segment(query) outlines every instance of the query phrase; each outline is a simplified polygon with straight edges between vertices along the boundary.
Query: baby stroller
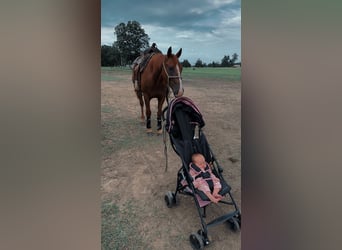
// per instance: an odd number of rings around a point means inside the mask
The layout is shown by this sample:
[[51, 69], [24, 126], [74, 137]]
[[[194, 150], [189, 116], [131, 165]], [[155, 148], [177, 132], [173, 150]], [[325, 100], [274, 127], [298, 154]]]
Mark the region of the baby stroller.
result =
[[[233, 231], [240, 232], [241, 222], [241, 214], [237, 205], [230, 192], [231, 188], [222, 176], [223, 169], [219, 164], [210, 148], [205, 136], [201, 129], [204, 127], [205, 123], [199, 110], [195, 105], [192, 100], [186, 97], [179, 97], [172, 100], [169, 104], [163, 111], [165, 137], [166, 139], [166, 132], [169, 134], [170, 142], [175, 152], [181, 159], [182, 165], [178, 172], [176, 189], [174, 192], [168, 191], [165, 196], [166, 205], [170, 208], [177, 204], [177, 194], [189, 195], [193, 197], [198, 211], [202, 227], [196, 233], [192, 233], [189, 238], [191, 246], [195, 249], [200, 249], [209, 244], [208, 233], [208, 228], [225, 222], [229, 223]], [[206, 208], [211, 202], [203, 192], [195, 188], [193, 184], [193, 179], [189, 173], [189, 165], [191, 161], [191, 156], [195, 153], [201, 153], [205, 158], [206, 162], [211, 163], [212, 171], [220, 180], [222, 187], [219, 194], [225, 197], [218, 202], [221, 204], [231, 206], [233, 211], [223, 215], [207, 223], [205, 222], [206, 212]]]

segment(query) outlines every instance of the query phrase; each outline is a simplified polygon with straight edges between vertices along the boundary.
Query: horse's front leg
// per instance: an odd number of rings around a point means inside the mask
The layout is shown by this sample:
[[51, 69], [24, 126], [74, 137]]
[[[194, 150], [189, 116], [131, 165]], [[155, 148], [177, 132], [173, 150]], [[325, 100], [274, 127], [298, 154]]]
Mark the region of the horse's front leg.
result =
[[150, 99], [144, 95], [145, 104], [146, 110], [146, 130], [148, 135], [152, 134], [151, 121], [151, 114], [150, 103]]
[[157, 120], [157, 134], [162, 134], [162, 118], [161, 120], [162, 112], [162, 107], [165, 100], [165, 98], [158, 98], [158, 103]]

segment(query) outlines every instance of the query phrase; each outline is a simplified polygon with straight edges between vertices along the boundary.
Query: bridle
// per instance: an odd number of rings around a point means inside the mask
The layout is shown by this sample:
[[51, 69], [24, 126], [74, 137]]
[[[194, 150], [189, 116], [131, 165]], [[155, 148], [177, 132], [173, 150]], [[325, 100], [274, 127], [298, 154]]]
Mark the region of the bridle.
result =
[[179, 75], [177, 76], [171, 76], [169, 75], [165, 65], [165, 61], [163, 61], [163, 68], [165, 73], [167, 77], [167, 90], [166, 97], [167, 103], [169, 106], [169, 101], [168, 96], [170, 87], [172, 89], [170, 86], [170, 79], [179, 79], [180, 83], [182, 79], [182, 78], [180, 74], [180, 71], [178, 70]]
[[165, 66], [165, 62], [163, 62], [163, 68], [167, 76], [168, 80], [168, 86], [169, 84], [169, 80], [172, 79], [177, 78], [181, 80], [182, 78], [180, 74], [180, 73], [179, 71], [179, 76], [171, 76], [169, 75]]

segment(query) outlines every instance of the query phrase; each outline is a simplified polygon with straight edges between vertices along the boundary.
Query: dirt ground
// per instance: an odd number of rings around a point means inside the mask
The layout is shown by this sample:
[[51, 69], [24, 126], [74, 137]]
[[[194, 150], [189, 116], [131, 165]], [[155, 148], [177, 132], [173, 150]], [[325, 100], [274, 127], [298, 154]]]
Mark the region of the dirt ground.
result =
[[[168, 152], [168, 169], [165, 173], [165, 161], [163, 137], [157, 135], [147, 136], [145, 132], [145, 125], [140, 122], [140, 106], [134, 92], [129, 74], [112, 73], [108, 72], [108, 79], [102, 81], [102, 97], [101, 101], [102, 119], [102, 142], [101, 191], [102, 199], [114, 199], [117, 206], [133, 202], [137, 212], [136, 216], [139, 218], [138, 231], [140, 235], [151, 249], [191, 249], [189, 242], [189, 235], [201, 228], [199, 216], [192, 196], [178, 195], [179, 205], [168, 209], [163, 198], [167, 191], [174, 191], [176, 187], [177, 174], [182, 162], [167, 140]], [[225, 180], [232, 186], [232, 194], [241, 210], [241, 82], [231, 82], [215, 79], [184, 79], [184, 95], [192, 99], [199, 108], [204, 118], [206, 124], [203, 130], [211, 148], [221, 166], [225, 169], [223, 173]], [[228, 249], [232, 250], [241, 249], [241, 233], [233, 232], [226, 223], [209, 228], [209, 236], [211, 243], [204, 249]], [[221, 204], [210, 204], [207, 209], [207, 222], [232, 210], [229, 206]], [[156, 129], [157, 102], [155, 98], [151, 103], [152, 115], [152, 129]], [[231, 161], [230, 157], [237, 159], [236, 163]]]

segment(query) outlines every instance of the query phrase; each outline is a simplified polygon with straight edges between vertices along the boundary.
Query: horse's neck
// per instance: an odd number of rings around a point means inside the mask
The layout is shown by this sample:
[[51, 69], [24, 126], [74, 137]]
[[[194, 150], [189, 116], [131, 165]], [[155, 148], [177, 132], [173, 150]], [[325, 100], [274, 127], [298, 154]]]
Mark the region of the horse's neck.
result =
[[156, 53], [151, 59], [150, 64], [149, 66], [153, 67], [153, 70], [150, 71], [153, 72], [153, 77], [159, 80], [162, 80], [159, 78], [163, 78], [163, 67], [164, 55], [160, 53]]

